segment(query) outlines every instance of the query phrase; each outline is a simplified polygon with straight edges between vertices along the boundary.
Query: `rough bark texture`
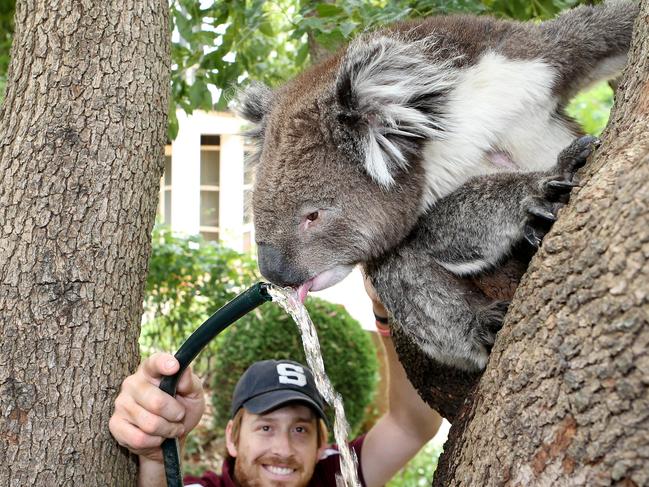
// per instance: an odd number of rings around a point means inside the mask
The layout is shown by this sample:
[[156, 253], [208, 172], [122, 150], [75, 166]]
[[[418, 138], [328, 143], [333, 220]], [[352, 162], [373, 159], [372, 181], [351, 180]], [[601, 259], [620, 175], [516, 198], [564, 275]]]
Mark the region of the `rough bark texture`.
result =
[[165, 143], [169, 77], [168, 2], [125, 1], [61, 0], [55, 2], [18, 0], [16, 8], [16, 28], [5, 103], [0, 112], [0, 463], [0, 486], [122, 486], [134, 484], [135, 465], [111, 438], [107, 426], [114, 399], [121, 381], [139, 362], [137, 343], [142, 300]]
[[[649, 485], [649, 235], [649, 1], [643, 0], [630, 58], [602, 146], [581, 176], [582, 187], [574, 191], [570, 203], [546, 239], [519, 286], [485, 372], [472, 395], [456, 417], [433, 483], [440, 486], [550, 486]], [[419, 353], [401, 356], [412, 376], [420, 376], [419, 390], [431, 389], [439, 378], [434, 375], [422, 376]]]

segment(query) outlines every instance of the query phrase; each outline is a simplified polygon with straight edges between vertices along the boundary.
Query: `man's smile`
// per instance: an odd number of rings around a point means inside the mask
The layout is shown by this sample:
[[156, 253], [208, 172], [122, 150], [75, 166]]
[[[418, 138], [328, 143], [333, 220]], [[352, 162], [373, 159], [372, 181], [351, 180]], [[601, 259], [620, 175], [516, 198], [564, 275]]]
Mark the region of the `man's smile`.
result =
[[288, 467], [283, 467], [275, 465], [270, 465], [264, 464], [263, 467], [264, 469], [274, 475], [282, 477], [287, 477], [291, 475], [296, 472], [296, 469]]

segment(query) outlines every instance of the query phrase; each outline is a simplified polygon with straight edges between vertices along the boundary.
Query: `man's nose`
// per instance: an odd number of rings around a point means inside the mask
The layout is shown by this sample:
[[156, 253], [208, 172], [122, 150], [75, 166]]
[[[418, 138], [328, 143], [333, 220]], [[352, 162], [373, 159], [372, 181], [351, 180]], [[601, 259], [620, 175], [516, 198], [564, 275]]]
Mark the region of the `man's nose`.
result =
[[279, 432], [273, 436], [271, 447], [271, 452], [278, 456], [285, 457], [290, 457], [293, 453], [293, 447], [290, 436], [289, 432]]

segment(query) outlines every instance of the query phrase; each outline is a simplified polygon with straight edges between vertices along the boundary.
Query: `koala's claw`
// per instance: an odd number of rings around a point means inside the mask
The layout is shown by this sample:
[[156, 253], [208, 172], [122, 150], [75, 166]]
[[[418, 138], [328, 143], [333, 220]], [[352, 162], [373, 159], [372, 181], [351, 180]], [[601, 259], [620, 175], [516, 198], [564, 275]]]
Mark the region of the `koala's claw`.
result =
[[527, 209], [527, 212], [536, 217], [540, 218], [549, 222], [555, 222], [557, 218], [555, 214], [545, 208], [537, 206], [533, 206]]
[[495, 301], [479, 309], [476, 316], [478, 324], [476, 328], [477, 338], [479, 342], [490, 351], [495, 339], [495, 334], [502, 328], [504, 317], [509, 307], [510, 301]]
[[601, 145], [601, 141], [597, 138], [591, 135], [587, 135], [579, 138], [574, 141], [565, 149], [559, 154], [558, 161], [558, 169], [566, 179], [571, 180], [575, 172], [584, 165], [593, 151]]
[[537, 195], [526, 209], [528, 215], [523, 230], [523, 236], [526, 241], [535, 248], [540, 247], [543, 238], [557, 219], [557, 212], [568, 200], [572, 188], [579, 186], [575, 178], [576, 171], [584, 165], [594, 150], [601, 145], [600, 140], [594, 136], [586, 135], [575, 140], [559, 154], [557, 165], [541, 183], [541, 195]]
[[542, 240], [545, 235], [545, 232], [528, 224], [523, 228], [523, 236], [526, 241], [535, 248], [540, 248]]
[[544, 185], [544, 190], [548, 196], [553, 196], [563, 194], [568, 194], [575, 187], [579, 186], [579, 183], [572, 181], [552, 179], [545, 182]]

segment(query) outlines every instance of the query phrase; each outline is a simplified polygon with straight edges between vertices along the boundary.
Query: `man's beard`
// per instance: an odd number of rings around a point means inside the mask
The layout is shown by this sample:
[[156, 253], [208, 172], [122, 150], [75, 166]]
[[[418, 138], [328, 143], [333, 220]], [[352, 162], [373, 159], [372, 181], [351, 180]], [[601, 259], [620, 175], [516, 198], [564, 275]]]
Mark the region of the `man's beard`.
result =
[[[272, 486], [283, 487], [287, 485], [286, 482], [267, 479], [262, 480], [260, 477], [260, 470], [264, 468], [263, 465], [280, 465], [295, 469], [298, 474], [303, 474], [303, 467], [291, 457], [287, 458], [270, 455], [262, 457], [251, 462], [247, 458], [240, 455], [235, 460], [234, 470], [235, 482], [238, 487], [261, 487], [265, 485]], [[300, 479], [298, 484], [291, 484], [291, 487], [306, 487], [311, 480], [310, 477], [306, 479]]]

